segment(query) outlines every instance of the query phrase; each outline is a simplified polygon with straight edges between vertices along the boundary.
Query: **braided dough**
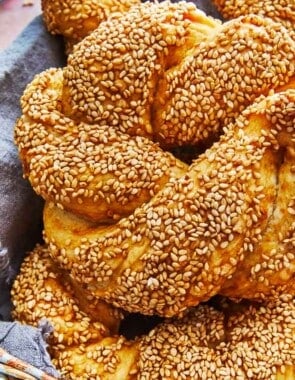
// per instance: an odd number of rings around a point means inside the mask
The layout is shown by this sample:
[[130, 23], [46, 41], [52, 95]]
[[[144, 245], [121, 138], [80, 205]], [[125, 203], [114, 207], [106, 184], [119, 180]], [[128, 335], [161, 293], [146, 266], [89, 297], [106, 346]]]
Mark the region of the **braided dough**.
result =
[[[24, 171], [36, 192], [44, 198], [73, 213], [98, 222], [117, 220], [154, 196], [170, 178], [177, 178], [185, 172], [187, 167], [149, 140], [160, 140], [165, 145], [184, 145], [216, 139], [224, 124], [232, 120], [259, 95], [289, 82], [294, 72], [295, 51], [294, 42], [280, 25], [255, 17], [245, 17], [222, 26], [198, 11], [188, 3], [174, 4], [165, 2], [160, 5], [142, 4], [116, 20], [110, 21], [83, 40], [64, 69], [52, 69], [39, 75], [27, 88], [22, 99], [23, 114], [16, 127], [16, 140], [24, 166]], [[125, 29], [130, 32], [125, 39], [122, 34], [122, 23], [135, 24], [144, 29], [146, 45], [131, 44], [130, 40], [137, 29]], [[179, 63], [162, 73], [165, 61], [170, 62]], [[197, 44], [197, 48], [186, 58], [191, 46]], [[138, 53], [143, 54], [142, 59], [133, 59]], [[232, 59], [234, 64], [240, 62], [236, 69], [232, 69]], [[204, 38], [209, 41], [198, 44]]]
[[[294, 217], [292, 202], [293, 160], [292, 130], [294, 121], [293, 92], [280, 93], [248, 109], [215, 145], [194, 161], [189, 168], [150, 139], [165, 141], [162, 145], [179, 145], [217, 138], [223, 126], [231, 121], [258, 96], [274, 90], [294, 87], [295, 42], [281, 25], [257, 16], [245, 16], [222, 25], [208, 18], [191, 4], [165, 2], [160, 4], [142, 4], [119, 16], [108, 20], [80, 43], [64, 69], [52, 69], [41, 74], [28, 86], [22, 99], [23, 114], [16, 126], [15, 137], [26, 174], [35, 189], [47, 202], [44, 214], [45, 236], [53, 257], [75, 280], [97, 296], [125, 310], [167, 316], [176, 315], [220, 292], [233, 296], [259, 299], [277, 292], [294, 292], [294, 254], [291, 248]], [[285, 142], [277, 139], [274, 132], [285, 123], [291, 130]], [[264, 244], [271, 239], [273, 230], [278, 231], [276, 245], [270, 250]], [[140, 34], [146, 46], [133, 43]], [[241, 62], [235, 69], [230, 65]], [[240, 271], [244, 281], [239, 283]], [[279, 177], [282, 192], [277, 185]]]
[[[127, 12], [113, 15], [76, 46], [64, 69], [49, 69], [35, 78], [28, 86], [22, 98], [22, 114], [15, 127], [15, 138], [26, 175], [37, 193], [45, 199], [44, 220], [44, 246], [38, 246], [25, 260], [11, 291], [15, 318], [25, 323], [36, 324], [44, 317], [55, 327], [49, 346], [56, 364], [66, 379], [148, 380], [153, 379], [238, 379], [294, 380], [295, 272], [294, 236], [295, 220], [294, 161], [295, 157], [295, 41], [282, 25], [260, 16], [244, 16], [222, 24], [198, 11], [192, 4], [163, 2], [135, 5]], [[122, 319], [129, 311], [174, 318], [162, 322], [148, 334], [128, 340], [119, 333]], [[170, 153], [170, 149], [180, 149], [204, 143], [213, 145], [187, 165]], [[248, 298], [252, 302], [239, 304], [211, 301], [216, 294], [239, 298]]]
[[220, 12], [225, 19], [231, 19], [243, 15], [252, 13], [271, 18], [276, 21], [281, 23], [293, 33], [295, 39], [294, 29], [295, 21], [295, 4], [294, 0], [213, 0], [213, 2], [217, 7]]
[[129, 10], [131, 6], [140, 2], [140, 0], [122, 0], [118, 1], [114, 0], [49, 0], [41, 0], [42, 13], [45, 24], [50, 33], [61, 35], [64, 37], [68, 47], [68, 52], [71, 51], [74, 45], [81, 40], [96, 28], [100, 23], [108, 18], [112, 13], [125, 12]]
[[60, 272], [52, 261], [47, 248], [39, 246], [24, 260], [20, 273], [13, 286], [12, 295], [14, 306], [14, 317], [23, 322], [37, 325], [41, 318], [45, 318], [54, 326], [54, 332], [50, 339], [50, 349], [56, 365], [61, 372], [62, 378], [69, 380], [87, 380], [96, 379], [129, 380], [133, 379], [144, 380], [156, 379], [171, 380], [210, 379], [214, 380], [239, 379], [280, 380], [293, 380], [295, 373], [294, 361], [295, 357], [294, 343], [295, 333], [295, 302], [292, 296], [282, 296], [277, 300], [258, 305], [253, 304], [237, 305], [222, 303], [214, 306], [202, 305], [192, 310], [182, 319], [165, 321], [156, 327], [148, 334], [129, 341], [102, 324], [97, 313], [93, 314], [92, 306], [97, 306], [97, 301], [91, 297], [87, 307], [81, 305], [81, 299], [76, 296], [69, 278]]
[[[131, 212], [142, 203], [149, 200], [170, 178], [182, 176], [187, 167], [170, 154], [161, 150], [156, 143], [149, 141], [152, 136], [152, 130], [150, 126], [151, 110], [159, 67], [164, 58], [168, 59], [172, 53], [175, 60], [182, 56], [185, 50], [205, 38], [210, 30], [221, 23], [212, 20], [188, 3], [174, 4], [166, 2], [161, 4], [143, 4], [124, 16], [109, 22], [96, 31], [97, 41], [94, 46], [92, 40], [85, 40], [85, 47], [91, 55], [91, 49], [86, 48], [90, 42], [98, 61], [100, 55], [111, 54], [107, 68], [105, 62], [97, 63], [89, 56], [77, 52], [78, 56], [84, 55], [83, 62], [94, 63], [89, 69], [90, 78], [85, 78], [86, 87], [80, 85], [74, 89], [80, 80], [72, 75], [70, 66], [62, 70], [53, 69], [39, 75], [29, 86], [22, 99], [24, 114], [16, 129], [16, 139], [24, 164], [24, 170], [38, 194], [78, 214], [96, 221], [105, 221], [118, 218]], [[142, 47], [129, 42], [121, 36], [125, 16], [125, 23], [138, 23], [138, 31], [142, 27], [146, 36]], [[113, 77], [114, 88], [110, 88], [108, 77], [114, 76], [115, 52], [111, 53], [109, 38], [116, 38], [113, 46], [126, 64], [119, 63], [115, 74], [122, 79]], [[91, 117], [79, 117], [72, 112], [88, 108]], [[143, 57], [137, 61], [137, 72], [132, 56], [138, 54], [138, 48], [142, 49]], [[139, 38], [136, 31], [129, 28], [130, 37]], [[96, 89], [87, 87], [95, 77]], [[71, 98], [78, 103], [70, 110]], [[89, 101], [91, 96], [94, 102], [86, 106], [85, 99]], [[142, 71], [143, 65], [148, 65], [147, 72]], [[101, 121], [92, 118], [99, 113]], [[105, 39], [104, 43], [99, 44], [100, 38]], [[88, 92], [83, 99], [83, 89]], [[72, 83], [73, 91], [68, 87]], [[48, 154], [44, 157], [44, 148]], [[111, 37], [107, 30], [112, 31]], [[98, 89], [102, 85], [102, 92]], [[158, 18], [154, 19], [156, 13]]]
[[271, 96], [249, 107], [214, 145], [195, 160], [183, 177], [171, 181], [147, 203], [136, 209], [133, 214], [114, 225], [101, 227], [94, 225], [48, 203], [44, 211], [45, 234], [52, 256], [63, 267], [69, 271], [74, 279], [88, 288], [90, 292], [125, 310], [169, 316], [175, 315], [221, 292], [232, 296], [259, 299], [281, 292], [295, 292], [294, 273], [295, 266], [294, 245], [294, 139], [294, 89]]

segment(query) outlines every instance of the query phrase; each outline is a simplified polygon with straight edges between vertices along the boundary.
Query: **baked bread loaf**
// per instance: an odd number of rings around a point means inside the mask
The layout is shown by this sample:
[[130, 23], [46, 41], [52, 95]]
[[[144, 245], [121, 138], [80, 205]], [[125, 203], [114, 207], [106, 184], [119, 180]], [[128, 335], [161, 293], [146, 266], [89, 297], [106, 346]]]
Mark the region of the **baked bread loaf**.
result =
[[[16, 139], [24, 165], [24, 169], [37, 193], [71, 211], [95, 221], [108, 221], [130, 213], [143, 202], [148, 201], [170, 178], [182, 176], [187, 167], [170, 154], [160, 149], [157, 143], [152, 141], [153, 132], [150, 121], [158, 73], [164, 60], [178, 60], [189, 49], [203, 39], [207, 38], [209, 32], [221, 24], [207, 17], [192, 5], [187, 3], [172, 4], [165, 2], [160, 4], [143, 4], [115, 20], [106, 22], [97, 32], [98, 41], [93, 45], [94, 40], [85, 40], [85, 48], [91, 54], [93, 48], [97, 61], [86, 54], [82, 61], [94, 64], [89, 69], [85, 83], [94, 80], [96, 88], [90, 86], [75, 88], [80, 80], [71, 75], [76, 63], [64, 69], [53, 69], [39, 75], [28, 87], [22, 99], [24, 113], [16, 128]], [[122, 27], [124, 23], [129, 25], [126, 31], [132, 39], [141, 38], [136, 30], [146, 35], [141, 45], [132, 43], [123, 36]], [[107, 53], [109, 57], [107, 65], [99, 59]], [[135, 64], [133, 56], [142, 54]], [[50, 155], [43, 159], [44, 149]], [[86, 105], [92, 95], [93, 104]], [[137, 28], [131, 30], [132, 23], [136, 23]], [[82, 49], [78, 56], [84, 55], [86, 50]], [[78, 143], [79, 155], [74, 152]], [[33, 95], [35, 99], [34, 104], [30, 103]], [[89, 43], [94, 47], [88, 50]], [[75, 108], [79, 115], [74, 114]], [[125, 64], [119, 61], [126, 60]], [[85, 143], [80, 144], [85, 138]]]
[[230, 19], [238, 17], [242, 15], [251, 14], [256, 14], [273, 19], [273, 20], [281, 23], [287, 28], [288, 28], [295, 38], [294, 30], [295, 22], [295, 4], [294, 0], [226, 0], [213, 0], [213, 2], [217, 7], [220, 12], [225, 19]]
[[[212, 140], [217, 138], [223, 126], [233, 119], [258, 96], [289, 82], [294, 72], [295, 51], [294, 42], [280, 25], [255, 17], [245, 17], [222, 26], [198, 11], [195, 7], [186, 3], [172, 4], [165, 2], [157, 5], [143, 4], [126, 13], [117, 20], [106, 22], [91, 35], [82, 41], [64, 69], [52, 69], [39, 75], [28, 86], [22, 98], [23, 114], [16, 126], [15, 139], [18, 146], [25, 174], [38, 194], [62, 208], [96, 222], [115, 220], [132, 212], [136, 207], [152, 198], [170, 178], [179, 178], [186, 170], [186, 166], [158, 146], [160, 140], [162, 146], [179, 146]], [[145, 45], [130, 44], [136, 29], [125, 27], [126, 38], [120, 37], [120, 42], [116, 41], [124, 23], [129, 26], [135, 24], [138, 30], [145, 30]], [[136, 54], [143, 55], [140, 59], [133, 60]], [[234, 71], [231, 65], [240, 61]], [[104, 56], [107, 51], [111, 58]]]
[[64, 380], [127, 380], [131, 379], [146, 380], [154, 379], [169, 380], [211, 379], [216, 380], [236, 379], [293, 380], [295, 375], [295, 352], [294, 348], [295, 328], [295, 304], [293, 296], [283, 294], [280, 298], [261, 304], [234, 304], [230, 302], [217, 302], [213, 305], [202, 305], [192, 310], [183, 318], [164, 321], [152, 329], [148, 334], [136, 336], [133, 340], [128, 340], [102, 324], [98, 315], [88, 308], [98, 303], [91, 297], [87, 307], [81, 305], [81, 301], [72, 290], [72, 283], [54, 264], [46, 247], [38, 246], [24, 261], [19, 275], [13, 285], [12, 296], [14, 307], [14, 317], [22, 322], [37, 325], [42, 317], [52, 324], [54, 331], [48, 344], [54, 361]]
[[[277, 292], [294, 292], [294, 256], [285, 240], [292, 237], [292, 191], [288, 189], [292, 182], [294, 102], [292, 90], [275, 95], [245, 111], [223, 137], [188, 167], [162, 148], [178, 146], [217, 139], [224, 126], [232, 121], [258, 96], [294, 87], [295, 43], [282, 25], [258, 16], [245, 16], [222, 25], [207, 17], [191, 4], [165, 2], [160, 4], [141, 4], [114, 19], [106, 21], [78, 45], [64, 69], [52, 69], [40, 74], [28, 86], [22, 99], [23, 114], [16, 125], [15, 136], [26, 175], [34, 188], [47, 202], [44, 214], [45, 237], [53, 257], [72, 277], [96, 296], [126, 310], [166, 316], [178, 315], [189, 307], [208, 299], [223, 289], [233, 296], [259, 299]], [[284, 211], [285, 226], [278, 237], [283, 236], [281, 246], [260, 256], [260, 247], [272, 232], [271, 223], [281, 225], [281, 215], [272, 217], [275, 204]], [[243, 283], [237, 285], [230, 279], [240, 267], [245, 271]], [[287, 138], [285, 144], [273, 134], [285, 126]], [[277, 179], [282, 174], [282, 199], [278, 197]], [[268, 260], [281, 263], [273, 268]], [[140, 35], [144, 45], [138, 45]], [[286, 153], [280, 153], [287, 143]], [[287, 165], [280, 165], [283, 157]], [[232, 63], [240, 63], [234, 69]]]
[[[134, 5], [128, 12], [113, 15], [76, 46], [65, 68], [49, 70], [37, 76], [28, 86], [22, 98], [22, 115], [16, 124], [15, 138], [26, 175], [36, 192], [45, 199], [44, 220], [44, 246], [38, 246], [25, 260], [12, 289], [13, 317], [23, 322], [36, 325], [44, 317], [53, 325], [54, 331], [49, 343], [53, 358], [65, 379], [149, 380], [154, 379], [241, 379], [294, 380], [295, 276], [294, 234], [295, 216], [294, 171], [295, 146], [295, 41], [285, 27], [269, 19], [255, 15], [244, 16], [222, 24], [198, 11], [192, 4], [182, 3], [174, 4], [167, 2]], [[128, 339], [122, 335], [122, 319], [130, 312], [173, 318], [164, 320], [147, 334]], [[192, 146], [195, 150], [200, 143], [211, 146], [187, 165], [170, 152]], [[224, 296], [249, 299], [238, 304], [219, 298]]]
[[148, 202], [139, 207], [129, 216], [110, 226], [97, 226], [57, 207], [52, 203], [47, 203], [44, 212], [45, 236], [53, 259], [67, 270], [76, 281], [86, 287], [90, 292], [112, 304], [129, 311], [166, 316], [178, 315], [185, 310], [219, 293], [241, 298], [262, 299], [278, 293], [295, 293], [294, 273], [295, 261], [293, 242], [295, 214], [294, 209], [294, 100], [294, 82], [288, 90], [270, 96], [247, 108], [221, 138], [194, 161], [183, 177], [170, 181]]
[[116, 13], [125, 12], [129, 10], [132, 5], [140, 3], [140, 0], [119, 0], [121, 1], [112, 0], [41, 0], [42, 13], [44, 22], [49, 32], [53, 34], [61, 35], [64, 37], [67, 47], [68, 52], [72, 51], [73, 46], [94, 30], [100, 23], [108, 18], [111, 14]]

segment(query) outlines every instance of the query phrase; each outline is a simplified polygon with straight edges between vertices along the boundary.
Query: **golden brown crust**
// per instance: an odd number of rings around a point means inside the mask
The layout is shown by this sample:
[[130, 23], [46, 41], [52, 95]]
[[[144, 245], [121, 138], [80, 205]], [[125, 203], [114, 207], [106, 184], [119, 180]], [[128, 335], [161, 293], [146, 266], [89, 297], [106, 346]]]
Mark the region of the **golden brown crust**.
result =
[[[176, 315], [222, 291], [225, 282], [229, 285], [234, 273], [244, 260], [246, 266], [255, 261], [254, 270], [250, 264], [250, 272], [258, 270], [259, 263], [264, 266], [265, 255], [259, 255], [263, 246], [267, 251], [270, 231], [284, 197], [289, 206], [285, 212], [287, 217], [284, 232], [285, 245], [277, 248], [277, 260], [280, 256], [280, 268], [272, 268], [271, 257], [274, 253], [269, 251], [270, 259], [268, 267], [264, 271], [266, 286], [256, 289], [255, 295], [242, 291], [253, 286], [253, 278], [246, 270], [238, 289], [240, 297], [272, 296], [277, 292], [294, 292], [294, 254], [288, 250], [292, 244], [292, 234], [294, 221], [293, 202], [293, 192], [285, 189], [293, 179], [294, 119], [294, 86], [290, 84], [290, 89], [262, 99], [247, 109], [217, 142], [194, 162], [183, 177], [168, 183], [151, 201], [136, 209], [133, 214], [112, 226], [96, 227], [66, 212], [59, 210], [53, 205], [47, 205], [44, 214], [45, 232], [52, 256], [80, 283], [85, 285], [89, 291], [113, 304], [129, 311], [139, 311], [146, 314], [156, 313], [167, 316]], [[282, 260], [284, 252], [288, 255]]]
[[215, 380], [227, 380], [229, 375], [236, 379], [273, 380], [293, 380], [295, 353], [293, 344], [295, 336], [295, 306], [294, 297], [285, 295], [273, 301], [262, 304], [235, 304], [222, 301], [215, 302], [214, 306], [202, 305], [192, 310], [182, 319], [167, 320], [156, 327], [148, 334], [129, 342], [122, 336], [118, 336], [113, 332], [109, 335], [108, 329], [101, 330], [101, 325], [89, 314], [87, 309], [81, 310], [80, 300], [76, 298], [68, 283], [49, 258], [47, 248], [38, 246], [25, 260], [12, 289], [12, 298], [14, 306], [14, 317], [22, 322], [36, 325], [44, 318], [54, 326], [54, 332], [50, 342], [50, 351], [63, 379], [72, 380], [148, 380], [152, 379], [171, 380], [199, 380], [205, 378]]
[[294, 34], [295, 14], [295, 4], [293, 0], [225, 0], [213, 0], [213, 2], [217, 7], [220, 12], [225, 19], [230, 19], [238, 17], [242, 15], [251, 14], [256, 14], [273, 19], [274, 21], [282, 23], [290, 32]]
[[137, 343], [129, 343], [122, 337], [116, 335], [122, 317], [121, 313], [93, 297], [86, 302], [81, 302], [82, 296], [77, 295], [76, 289], [64, 273], [59, 270], [49, 257], [49, 253], [46, 247], [37, 246], [31, 254], [25, 258], [18, 276], [13, 285], [12, 294], [14, 305], [13, 317], [24, 323], [37, 326], [45, 318], [52, 326], [54, 331], [49, 341], [51, 354], [55, 363], [61, 371], [62, 378], [71, 379], [98, 379], [100, 375], [105, 379], [127, 379], [128, 372], [132, 371], [137, 354]]
[[[108, 222], [129, 214], [143, 202], [147, 201], [172, 178], [179, 178], [187, 167], [150, 141], [140, 137], [129, 137], [137, 134], [161, 140], [163, 145], [192, 143], [205, 140], [219, 132], [223, 124], [234, 118], [255, 96], [288, 82], [293, 72], [295, 57], [295, 44], [279, 26], [259, 18], [244, 18], [224, 27], [187, 4], [175, 5], [165, 2], [160, 4], [138, 6], [123, 16], [108, 21], [104, 27], [85, 39], [64, 70], [53, 69], [39, 75], [28, 87], [22, 99], [23, 114], [16, 126], [16, 140], [24, 166], [24, 170], [37, 193], [46, 199], [69, 211], [95, 221]], [[126, 27], [127, 38], [118, 37], [123, 21], [129, 26], [133, 21], [144, 27], [147, 43], [144, 48], [131, 43], [138, 34]], [[203, 39], [210, 39], [198, 48], [198, 57], [189, 66], [191, 47]], [[162, 81], [157, 76], [163, 62], [177, 67], [167, 71]], [[230, 34], [238, 35], [237, 41], [232, 35], [232, 55], [226, 52], [219, 57], [223, 44], [230, 45]], [[241, 68], [232, 69], [231, 60], [235, 56], [242, 61]], [[147, 73], [143, 68], [147, 52], [152, 53]], [[116, 59], [125, 61], [118, 64], [117, 70], [113, 67]], [[244, 44], [248, 47], [238, 54], [238, 50]], [[220, 63], [218, 59], [225, 62], [215, 69], [215, 65]], [[133, 58], [141, 54], [143, 60]], [[247, 58], [251, 63], [250, 67], [246, 65]], [[202, 68], [194, 67], [201, 62]], [[115, 35], [106, 32], [111, 29]], [[231, 81], [224, 80], [231, 75]], [[216, 51], [217, 59], [212, 59]], [[153, 18], [156, 12], [158, 19]]]
[[158, 95], [154, 102], [163, 106], [155, 107], [154, 122], [154, 130], [158, 140], [165, 146], [192, 144], [209, 139], [220, 132], [224, 126], [235, 119], [241, 111], [253, 102], [255, 98], [262, 94], [266, 95], [270, 89], [274, 89], [288, 82], [294, 75], [295, 51], [295, 41], [281, 25], [264, 18], [251, 15], [238, 18], [223, 24], [216, 34], [211, 34], [207, 41], [201, 43], [177, 66], [166, 71], [158, 83]]
[[[247, 109], [221, 139], [194, 162], [189, 169], [146, 137], [133, 135], [151, 135], [153, 130], [148, 120], [156, 117], [157, 111], [166, 107], [167, 113], [159, 113], [171, 127], [165, 141], [168, 145], [175, 136], [180, 146], [183, 141], [173, 129], [173, 125], [180, 126], [185, 142], [201, 139], [231, 120], [259, 94], [294, 86], [295, 43], [281, 25], [254, 15], [241, 18], [222, 25], [200, 13], [190, 4], [165, 2], [160, 4], [143, 4], [122, 15], [111, 18], [78, 46], [65, 69], [53, 69], [39, 75], [29, 86], [22, 99], [23, 114], [16, 127], [16, 139], [27, 175], [36, 191], [48, 201], [44, 216], [46, 236], [52, 255], [62, 267], [69, 271], [77, 283], [85, 285], [91, 293], [129, 311], [139, 311], [146, 314], [175, 315], [221, 291], [244, 259], [254, 253], [246, 270], [260, 272], [261, 257], [255, 252], [274, 213], [274, 204], [278, 199], [277, 179], [284, 154], [277, 150], [280, 144], [286, 149], [286, 160], [291, 157], [292, 146], [294, 92], [290, 90], [274, 95]], [[284, 243], [288, 259], [274, 276], [271, 263], [283, 254], [280, 249], [266, 270], [270, 286], [261, 285], [253, 296], [253, 285], [241, 283], [249, 298], [284, 291], [294, 292], [294, 255], [289, 253], [289, 243]], [[197, 125], [193, 124], [190, 132], [184, 120], [194, 123], [198, 114], [183, 118], [189, 108], [181, 95], [204, 97], [205, 103], [194, 104], [201, 107], [212, 102], [213, 115], [202, 112], [200, 136]], [[133, 80], [127, 93], [110, 95], [120, 75], [129, 79], [125, 63]], [[155, 88], [164, 84], [171, 89], [163, 104], [153, 103]], [[142, 71], [142, 64], [134, 66], [137, 56], [147, 58], [146, 51], [151, 52], [152, 74]], [[193, 82], [199, 74], [198, 61], [203, 65], [200, 78], [204, 79], [203, 87]], [[213, 63], [220, 64], [216, 69], [220, 83], [212, 79]], [[141, 89], [146, 84], [153, 91], [145, 99]], [[137, 46], [139, 35], [147, 43], [147, 50]], [[120, 219], [117, 224], [109, 226], [102, 224], [108, 219]], [[171, 68], [165, 78], [159, 63]], [[279, 129], [287, 126], [285, 143]], [[293, 221], [292, 206], [287, 207], [289, 220]], [[292, 239], [292, 230], [286, 229], [285, 239]], [[241, 65], [235, 69], [230, 65], [232, 58]], [[163, 75], [164, 81], [157, 83], [157, 72]], [[164, 60], [173, 57], [172, 67]], [[126, 96], [126, 109], [122, 104], [122, 96]], [[141, 106], [147, 98], [149, 102], [142, 111]], [[206, 68], [211, 68], [207, 74], [209, 81], [204, 77]], [[292, 194], [288, 193], [288, 205], [292, 200]], [[112, 55], [122, 51], [124, 57]], [[163, 134], [165, 123], [159, 127]], [[167, 116], [172, 113], [177, 121]], [[113, 72], [114, 63], [119, 69]], [[101, 95], [101, 85], [106, 92]], [[205, 92], [198, 94], [204, 86]]]
[[70, 41], [72, 46], [81, 40], [91, 32], [110, 15], [117, 12], [125, 12], [129, 10], [131, 6], [140, 2], [139, 0], [122, 0], [118, 1], [114, 0], [41, 0], [43, 18], [47, 28], [52, 34], [59, 34], [64, 36], [67, 41]]
[[[151, 139], [150, 112], [156, 78], [155, 72], [163, 59], [165, 40], [171, 34], [171, 56], [177, 59], [178, 55], [197, 41], [206, 38], [209, 31], [219, 24], [196, 10], [194, 6], [185, 3], [174, 5], [166, 2], [160, 5], [145, 4], [137, 7], [128, 16], [115, 16], [107, 29], [104, 25], [96, 34], [96, 45], [90, 40], [85, 41], [85, 45], [93, 45], [82, 58], [89, 66], [89, 77], [83, 86], [79, 86], [79, 94], [75, 93], [75, 88], [69, 84], [77, 82], [69, 69], [52, 69], [37, 76], [27, 88], [22, 99], [23, 115], [17, 124], [15, 137], [24, 166], [24, 170], [38, 194], [66, 209], [92, 220], [104, 222], [129, 214], [140, 204], [147, 201], [171, 178], [182, 176], [187, 167], [170, 154], [161, 150], [158, 145], [146, 139]], [[144, 54], [148, 51], [153, 55], [149, 65], [154, 71], [151, 75], [142, 70], [141, 60], [137, 72], [133, 63], [133, 53], [138, 53], [139, 46], [126, 42], [120, 34], [124, 17], [142, 25], [145, 29], [147, 45]], [[120, 67], [116, 75], [120, 75], [122, 79], [113, 78], [114, 73], [110, 64], [106, 69], [104, 61], [96, 64], [88, 55], [100, 48], [101, 56], [111, 54], [109, 31], [117, 42], [111, 47], [119, 53], [119, 60], [126, 56], [126, 64], [129, 69], [131, 77], [124, 73], [124, 68]], [[122, 90], [125, 100], [118, 99], [119, 93], [103, 83], [109, 83], [108, 77], [114, 79], [114, 86], [120, 82], [125, 83], [126, 88]], [[95, 76], [96, 88], [88, 89], [87, 101], [94, 96], [94, 103], [87, 106], [82, 92], [87, 89], [88, 79], [92, 80]], [[162, 30], [163, 35], [161, 41], [155, 41], [158, 31], [155, 25]], [[88, 109], [86, 116], [82, 118], [81, 109]], [[75, 61], [79, 60], [81, 50], [77, 50]], [[130, 83], [138, 83], [140, 88], [135, 89]], [[99, 122], [97, 106], [102, 110]], [[100, 93], [99, 86], [105, 88], [105, 93]], [[106, 40], [100, 47], [99, 43], [100, 39]], [[126, 54], [121, 51], [122, 46], [127, 49]], [[71, 104], [71, 98], [80, 105]], [[130, 138], [130, 134], [141, 135], [146, 137], [134, 136]], [[130, 35], [138, 29], [129, 30]], [[147, 98], [142, 95], [148, 90]], [[155, 13], [159, 19], [154, 21]], [[109, 61], [114, 66], [115, 60]], [[82, 69], [76, 73], [81, 75]], [[46, 151], [46, 157], [41, 158]], [[106, 98], [103, 102], [101, 96]]]
[[154, 134], [153, 115], [158, 107], [162, 107], [157, 100], [159, 91], [157, 87], [159, 79], [169, 67], [178, 65], [192, 49], [202, 41], [206, 40], [218, 31], [221, 25], [219, 21], [212, 19], [197, 9], [193, 4], [182, 2], [174, 4], [165, 1], [161, 3], [146, 3], [133, 7], [129, 12], [110, 18], [80, 43], [76, 48], [74, 54], [70, 56], [64, 71], [62, 104], [64, 113], [71, 118], [93, 124], [114, 126], [124, 133], [147, 136], [152, 139]]
[[[151, 198], [171, 178], [177, 178], [185, 173], [187, 166], [147, 138], [138, 136], [130, 136], [119, 131], [115, 127], [104, 125], [99, 125], [73, 121], [64, 115], [60, 106], [63, 77], [63, 69], [51, 69], [35, 77], [33, 82], [29, 85], [22, 98], [23, 114], [17, 123], [15, 137], [24, 166], [24, 170], [36, 192], [44, 198], [57, 204], [61, 207], [94, 221], [107, 222], [129, 214], [137, 207]], [[34, 104], [31, 103], [31, 98], [35, 99]]]
[[[159, 379], [156, 374], [160, 374], [160, 378], [165, 380], [192, 379], [198, 380], [203, 379], [222, 380], [229, 379], [252, 379], [293, 380], [295, 372], [294, 362], [292, 358], [294, 350], [294, 323], [288, 323], [295, 318], [295, 303], [291, 295], [263, 305], [235, 305], [230, 302], [226, 308], [216, 308], [206, 305], [201, 305], [179, 321], [168, 321], [160, 325], [143, 338], [140, 344], [139, 364], [140, 380]], [[290, 318], [286, 324], [287, 318], [282, 317], [283, 312]], [[281, 343], [282, 350], [276, 350]]]
[[[49, 348], [65, 379], [96, 380], [204, 379], [220, 380], [233, 379], [294, 380], [295, 345], [295, 266], [294, 243], [295, 210], [294, 177], [295, 141], [295, 42], [282, 26], [257, 16], [247, 16], [222, 25], [196, 11], [192, 5], [163, 3], [136, 6], [126, 15], [113, 14], [99, 29], [77, 46], [65, 69], [52, 69], [39, 75], [28, 87], [22, 99], [23, 114], [17, 124], [15, 135], [26, 174], [37, 192], [45, 198], [44, 220], [46, 247], [37, 247], [25, 260], [13, 287], [14, 317], [25, 323], [37, 325], [44, 317], [55, 327]], [[160, 324], [147, 335], [130, 342], [117, 335], [122, 314], [108, 303], [129, 311], [178, 317]], [[199, 142], [217, 135], [226, 124], [224, 136], [188, 167], [150, 140], [155, 139], [164, 147]], [[217, 293], [266, 301], [261, 305], [255, 304], [237, 305], [231, 304], [200, 305], [187, 313], [187, 309], [209, 299]], [[147, 60], [151, 71], [144, 71]]]
[[295, 149], [287, 147], [282, 157], [282, 163], [278, 172], [276, 180], [277, 193], [267, 227], [263, 232], [263, 237], [261, 241], [255, 245], [252, 252], [240, 263], [237, 270], [233, 275], [231, 279], [224, 284], [221, 293], [230, 297], [235, 297], [239, 298], [242, 296], [249, 299], [261, 299], [269, 297], [273, 292], [284, 292], [286, 289], [290, 294], [295, 294], [295, 281], [294, 277], [295, 261], [295, 254], [294, 250], [295, 238], [295, 187], [294, 189], [295, 177], [294, 165], [295, 159]]

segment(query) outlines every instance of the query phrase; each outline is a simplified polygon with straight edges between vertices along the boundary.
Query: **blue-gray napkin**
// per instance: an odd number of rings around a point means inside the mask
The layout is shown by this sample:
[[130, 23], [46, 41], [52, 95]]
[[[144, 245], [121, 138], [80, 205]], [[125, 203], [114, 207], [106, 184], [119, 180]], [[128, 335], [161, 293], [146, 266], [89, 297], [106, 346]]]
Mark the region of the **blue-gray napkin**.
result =
[[50, 357], [47, 351], [47, 344], [45, 338], [46, 334], [51, 332], [45, 322], [40, 328], [23, 325], [17, 322], [0, 322], [0, 347], [2, 348], [10, 354], [23, 361], [32, 365], [48, 374], [57, 378], [60, 377], [59, 373], [51, 363]]
[[23, 179], [22, 169], [17, 150], [13, 140], [15, 120], [20, 116], [20, 98], [25, 88], [35, 75], [50, 67], [62, 66], [65, 62], [62, 39], [49, 35], [44, 26], [40, 15], [32, 21], [8, 48], [0, 53], [0, 316], [7, 321], [10, 317], [10, 302], [9, 297], [10, 283], [17, 272], [26, 252], [32, 249], [41, 238], [43, 201], [35, 194], [27, 181]]

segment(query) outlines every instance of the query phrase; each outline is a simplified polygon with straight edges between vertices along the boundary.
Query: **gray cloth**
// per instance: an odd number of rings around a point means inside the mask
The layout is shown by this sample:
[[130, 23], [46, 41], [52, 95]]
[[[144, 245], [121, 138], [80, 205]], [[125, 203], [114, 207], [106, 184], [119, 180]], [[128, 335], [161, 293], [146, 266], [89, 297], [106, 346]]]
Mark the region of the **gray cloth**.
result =
[[15, 121], [20, 114], [20, 97], [26, 86], [32, 79], [34, 75], [50, 67], [62, 66], [65, 62], [61, 38], [50, 36], [45, 29], [40, 15], [30, 23], [9, 48], [0, 53], [0, 125], [1, 129], [0, 140], [0, 245], [1, 249], [0, 262], [0, 313], [4, 319], [8, 319], [10, 306], [9, 299], [9, 281], [18, 270], [25, 253], [29, 250], [41, 239], [42, 217], [42, 211], [43, 201], [35, 195], [27, 181], [22, 178], [22, 168], [18, 157], [18, 153], [13, 141], [13, 133]]
[[50, 357], [47, 351], [47, 345], [43, 335], [47, 333], [47, 326], [45, 325], [39, 328], [35, 328], [30, 326], [22, 325], [16, 322], [0, 322], [0, 347], [2, 348], [10, 354], [19, 359], [34, 366], [48, 374], [57, 378], [61, 377], [58, 372], [51, 363]]
[[[18, 270], [24, 256], [41, 238], [43, 203], [32, 190], [28, 182], [23, 179], [21, 165], [18, 157], [18, 153], [13, 141], [13, 133], [15, 121], [20, 114], [20, 97], [25, 87], [32, 79], [34, 75], [52, 66], [62, 66], [65, 61], [61, 40], [49, 35], [45, 29], [40, 15], [34, 20], [12, 44], [9, 48], [0, 53], [0, 124], [1, 128], [0, 141], [0, 312], [2, 319], [9, 320], [11, 306], [9, 296], [10, 284]], [[44, 331], [28, 326], [24, 326], [14, 322], [0, 322], [0, 346], [13, 355], [31, 364], [47, 373], [57, 377], [58, 373], [51, 364], [49, 355], [46, 350], [46, 343], [42, 335]]]

